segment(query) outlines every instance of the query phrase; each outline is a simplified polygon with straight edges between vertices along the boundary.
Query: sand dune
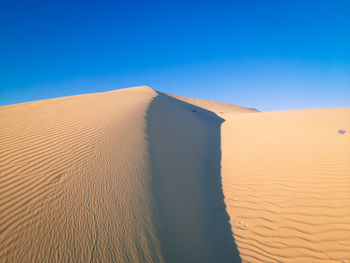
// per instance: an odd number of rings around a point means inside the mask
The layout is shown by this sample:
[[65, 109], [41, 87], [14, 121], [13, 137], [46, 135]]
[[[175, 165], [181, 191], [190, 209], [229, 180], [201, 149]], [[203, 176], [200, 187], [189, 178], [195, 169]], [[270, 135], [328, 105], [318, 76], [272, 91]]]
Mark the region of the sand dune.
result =
[[0, 107], [0, 262], [350, 262], [350, 133], [338, 134], [339, 128], [350, 132], [350, 109], [324, 109], [261, 113], [256, 110], [212, 101], [205, 101], [156, 92], [147, 86], [107, 92], [53, 99]]

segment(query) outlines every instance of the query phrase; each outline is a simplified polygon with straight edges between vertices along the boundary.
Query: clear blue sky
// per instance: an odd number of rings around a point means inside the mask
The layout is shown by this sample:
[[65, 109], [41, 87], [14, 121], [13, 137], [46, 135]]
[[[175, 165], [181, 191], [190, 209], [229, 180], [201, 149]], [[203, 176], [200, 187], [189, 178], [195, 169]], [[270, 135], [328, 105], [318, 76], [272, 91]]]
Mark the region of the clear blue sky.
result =
[[157, 90], [180, 95], [221, 101], [244, 106], [255, 107], [263, 111], [329, 107], [350, 107], [350, 0], [288, 1], [249, 0], [233, 1], [168, 1], [164, 0], [124, 1], [72, 1], [0, 0], [0, 105], [4, 105], [83, 93], [99, 92], [140, 85], [148, 85]]

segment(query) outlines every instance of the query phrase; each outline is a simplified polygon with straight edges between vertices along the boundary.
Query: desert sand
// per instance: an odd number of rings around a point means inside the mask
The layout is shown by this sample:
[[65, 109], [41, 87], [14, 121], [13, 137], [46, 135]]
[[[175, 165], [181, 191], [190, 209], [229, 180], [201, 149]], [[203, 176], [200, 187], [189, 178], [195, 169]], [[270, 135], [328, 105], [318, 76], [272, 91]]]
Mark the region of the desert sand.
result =
[[[253, 109], [217, 102], [194, 99], [157, 92], [148, 87], [138, 87], [107, 92], [51, 99], [0, 107], [0, 262], [350, 262], [350, 108], [262, 112]], [[336, 132], [341, 129], [347, 130], [344, 135]]]
[[341, 135], [336, 132], [340, 129], [350, 130], [350, 107], [341, 109], [318, 109], [257, 113], [241, 116], [229, 116], [222, 128], [222, 179], [226, 205], [236, 242], [243, 262], [350, 262], [350, 133]]

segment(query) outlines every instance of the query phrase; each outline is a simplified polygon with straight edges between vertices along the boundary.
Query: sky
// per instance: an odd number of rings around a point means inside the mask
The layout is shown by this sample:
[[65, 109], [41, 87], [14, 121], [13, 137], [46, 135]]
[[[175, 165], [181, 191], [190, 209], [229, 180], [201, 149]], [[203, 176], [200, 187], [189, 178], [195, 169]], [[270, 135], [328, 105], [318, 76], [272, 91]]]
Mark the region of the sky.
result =
[[250, 0], [232, 1], [180, 1], [153, 0], [143, 1], [88, 1], [74, 1], [0, 0], [0, 106], [43, 99], [112, 90], [136, 86], [147, 85], [158, 91], [195, 98], [216, 100], [266, 111], [334, 107], [350, 107], [350, 0], [288, 1]]

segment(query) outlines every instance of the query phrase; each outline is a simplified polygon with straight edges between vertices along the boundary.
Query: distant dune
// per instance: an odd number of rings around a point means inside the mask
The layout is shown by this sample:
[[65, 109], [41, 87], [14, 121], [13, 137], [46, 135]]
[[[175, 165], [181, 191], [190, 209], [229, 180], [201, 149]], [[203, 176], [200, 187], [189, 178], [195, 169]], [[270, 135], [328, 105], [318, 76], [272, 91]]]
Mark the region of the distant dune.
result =
[[246, 262], [350, 262], [350, 108], [284, 111], [263, 113], [253, 109], [217, 102], [194, 99], [157, 92], [147, 86], [107, 92], [59, 98], [0, 107], [0, 262]]

